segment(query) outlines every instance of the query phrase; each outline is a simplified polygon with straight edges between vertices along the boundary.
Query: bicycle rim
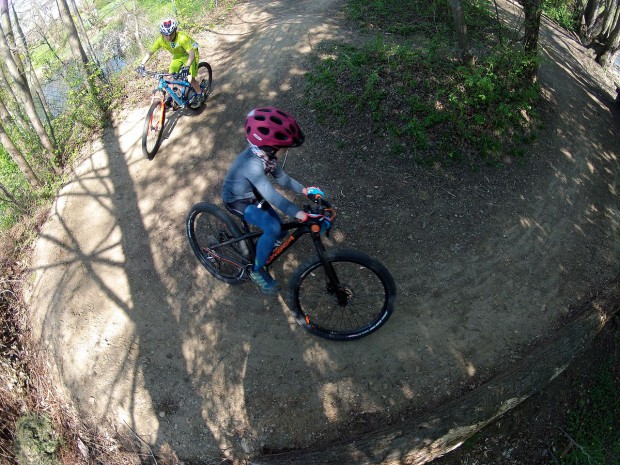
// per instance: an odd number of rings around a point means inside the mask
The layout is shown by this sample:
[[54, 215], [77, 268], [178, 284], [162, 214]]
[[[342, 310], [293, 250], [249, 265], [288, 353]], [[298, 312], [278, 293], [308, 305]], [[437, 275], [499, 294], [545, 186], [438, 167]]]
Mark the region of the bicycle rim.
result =
[[334, 270], [340, 283], [337, 289], [329, 282], [323, 265], [317, 257], [304, 264], [291, 280], [289, 302], [299, 324], [312, 333], [325, 338], [339, 340], [354, 340], [365, 336], [375, 331], [384, 324], [392, 313], [396, 293], [394, 282], [388, 270], [381, 264], [367, 255], [351, 251], [336, 251], [328, 254], [327, 258]]
[[206, 62], [201, 62], [198, 66], [198, 72], [197, 79], [204, 94], [205, 98], [210, 94], [212, 86], [212, 69], [210, 65]]
[[220, 247], [220, 243], [233, 239], [241, 234], [231, 218], [216, 207], [209, 204], [196, 204], [190, 211], [187, 220], [187, 235], [194, 254], [205, 268], [218, 279], [231, 284], [243, 281], [245, 267], [248, 262], [245, 258], [247, 251], [243, 249], [244, 244], [235, 243]]
[[162, 139], [165, 120], [165, 107], [163, 103], [159, 101], [155, 101], [150, 107], [145, 120], [145, 124], [143, 130], [142, 147], [145, 155], [151, 160], [159, 148]]

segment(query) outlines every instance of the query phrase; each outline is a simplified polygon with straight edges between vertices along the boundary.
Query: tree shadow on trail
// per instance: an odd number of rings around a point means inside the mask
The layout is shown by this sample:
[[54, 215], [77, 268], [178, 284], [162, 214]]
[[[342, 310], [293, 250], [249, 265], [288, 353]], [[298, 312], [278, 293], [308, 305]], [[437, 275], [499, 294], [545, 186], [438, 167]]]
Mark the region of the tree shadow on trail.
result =
[[[58, 202], [72, 204], [72, 211], [57, 211], [59, 233], [45, 236], [49, 265], [62, 271], [47, 305], [44, 325], [52, 340], [63, 377], [81, 409], [99, 420], [109, 417], [116, 426], [127, 425], [157, 450], [165, 445], [191, 463], [211, 463], [230, 453], [234, 457], [323, 443], [393, 423], [467, 389], [512, 355], [515, 346], [534, 340], [562, 317], [561, 309], [597, 280], [581, 282], [580, 277], [600, 263], [616, 265], [605, 229], [617, 232], [617, 195], [608, 190], [617, 171], [613, 142], [588, 141], [586, 128], [578, 127], [580, 138], [569, 138], [571, 125], [563, 126], [567, 136], [530, 177], [493, 172], [495, 185], [480, 176], [446, 178], [391, 160], [373, 165], [357, 147], [343, 147], [320, 128], [301, 100], [301, 82], [312, 46], [322, 38], [348, 38], [315, 2], [262, 2], [255, 18], [238, 17], [249, 24], [238, 40], [222, 43], [206, 60], [214, 64], [214, 90], [203, 113], [194, 118], [181, 118], [153, 161], [144, 160], [139, 144], [144, 112], [133, 122], [125, 122], [104, 138], [104, 143]], [[201, 201], [219, 202], [221, 181], [234, 156], [245, 147], [242, 130], [245, 115], [253, 106], [278, 105], [297, 114], [308, 139], [289, 159], [286, 170], [301, 181], [325, 186], [343, 213], [338, 225], [344, 245], [363, 250], [385, 262], [398, 281], [399, 297], [394, 315], [379, 332], [357, 342], [342, 344], [318, 339], [297, 326], [281, 298], [266, 299], [249, 285], [231, 287], [217, 281], [194, 259], [185, 237], [184, 218], [191, 204]], [[304, 250], [296, 251], [274, 269], [283, 286], [303, 256]], [[572, 110], [596, 119], [597, 107], [572, 103]], [[304, 31], [306, 7], [321, 25]], [[597, 156], [585, 158], [572, 149], [577, 140]]]

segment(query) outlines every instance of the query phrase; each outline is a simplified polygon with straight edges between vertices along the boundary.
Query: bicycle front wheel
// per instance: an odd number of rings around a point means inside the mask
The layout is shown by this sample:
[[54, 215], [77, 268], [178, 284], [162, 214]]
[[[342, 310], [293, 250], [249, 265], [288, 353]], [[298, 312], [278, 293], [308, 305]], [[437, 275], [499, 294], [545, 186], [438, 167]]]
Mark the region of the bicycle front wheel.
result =
[[198, 65], [198, 73], [196, 78], [199, 83], [204, 95], [206, 99], [211, 92], [212, 84], [212, 69], [208, 62], [200, 62]]
[[203, 202], [194, 205], [189, 212], [186, 219], [186, 233], [193, 252], [202, 265], [214, 276], [221, 281], [231, 284], [237, 284], [243, 281], [245, 268], [251, 261], [249, 243], [245, 240], [221, 246], [222, 242], [231, 241], [243, 235], [237, 224], [226, 212], [212, 204]]
[[[195, 79], [198, 81], [202, 90], [203, 98], [196, 103], [188, 105], [193, 110], [198, 110], [203, 104], [206, 100], [209, 95], [211, 91], [212, 81], [212, 70], [210, 65], [206, 62], [200, 62], [198, 65], [197, 75]], [[193, 89], [190, 88], [189, 96], [190, 100], [194, 93]]]
[[288, 299], [290, 307], [300, 325], [317, 336], [337, 340], [354, 340], [365, 336], [377, 330], [385, 323], [392, 313], [396, 294], [395, 283], [389, 271], [378, 261], [363, 253], [345, 250], [326, 251], [327, 266], [334, 270], [337, 282], [332, 282], [321, 259], [317, 256], [302, 264], [290, 281]]
[[163, 101], [155, 101], [148, 110], [143, 129], [142, 140], [142, 146], [143, 152], [148, 159], [151, 160], [161, 145], [165, 120], [165, 105]]

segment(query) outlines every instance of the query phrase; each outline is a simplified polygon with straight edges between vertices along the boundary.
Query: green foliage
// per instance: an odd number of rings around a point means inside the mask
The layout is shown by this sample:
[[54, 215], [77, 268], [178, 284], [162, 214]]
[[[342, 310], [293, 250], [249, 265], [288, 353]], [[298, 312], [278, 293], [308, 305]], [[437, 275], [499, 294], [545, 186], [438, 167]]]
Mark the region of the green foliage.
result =
[[70, 89], [67, 97], [66, 110], [53, 120], [53, 124], [59, 150], [56, 156], [63, 165], [74, 156], [82, 145], [91, 139], [93, 135], [107, 124], [109, 111], [122, 92], [122, 83], [112, 78], [110, 82], [105, 81], [97, 71], [91, 78], [94, 85], [93, 93], [78, 70], [75, 68], [67, 73], [67, 79]]
[[473, 68], [464, 67], [439, 41], [424, 49], [416, 49], [409, 45], [391, 44], [379, 38], [362, 47], [334, 44], [323, 44], [312, 70], [307, 76], [306, 102], [313, 107], [320, 122], [334, 128], [346, 125], [350, 128], [359, 127], [360, 132], [371, 132], [375, 138], [382, 138], [393, 155], [415, 150], [419, 162], [441, 162], [450, 163], [462, 159], [464, 154], [476, 153], [486, 161], [494, 163], [511, 147], [529, 134], [529, 119], [533, 115], [539, 90], [534, 86], [524, 84], [524, 76], [528, 63], [528, 57], [513, 50], [499, 49], [485, 57]]
[[53, 465], [59, 463], [56, 457], [56, 452], [59, 448], [61, 444], [60, 439], [54, 431], [49, 417], [40, 415], [29, 414], [19, 418], [16, 425], [15, 440], [16, 455], [21, 465]]
[[170, 16], [175, 17], [179, 22], [182, 29], [191, 31], [197, 27], [203, 27], [204, 16], [211, 11], [217, 6], [220, 8], [226, 8], [237, 1], [233, 0], [170, 0], [166, 1], [158, 0], [138, 0], [139, 7], [147, 14], [149, 21], [155, 26], [162, 18]]
[[[346, 7], [346, 13], [349, 18], [360, 23], [366, 28], [372, 30], [378, 29], [384, 32], [405, 36], [412, 35], [420, 35], [431, 37], [438, 35], [451, 36], [454, 30], [452, 14], [445, 0], [348, 0]], [[479, 21], [488, 17], [489, 2], [480, 0], [472, 0], [462, 3], [467, 20], [469, 33], [476, 35], [481, 34], [488, 21]]]
[[569, 452], [560, 458], [562, 465], [611, 464], [616, 462], [620, 456], [620, 379], [614, 376], [614, 369], [608, 365], [601, 370], [598, 381], [590, 391], [584, 393], [575, 409], [571, 411], [568, 418], [566, 435], [569, 442]]
[[580, 21], [579, 13], [580, 9], [580, 2], [576, 0], [543, 0], [542, 6], [545, 14], [551, 19], [567, 30], [572, 30], [578, 32]]
[[369, 29], [380, 29], [389, 33], [405, 35], [420, 33], [432, 33], [438, 28], [445, 30], [447, 20], [449, 12], [446, 2], [439, 0], [406, 0], [402, 1], [388, 0], [350, 0], [347, 4], [346, 11], [348, 16], [352, 19], [360, 22]]
[[28, 205], [32, 203], [30, 188], [25, 178], [17, 166], [0, 145], [0, 182], [15, 198], [18, 204], [16, 204], [6, 199], [4, 194], [0, 191], [0, 230], [6, 230], [13, 226], [28, 209]]
[[[338, 130], [346, 125], [350, 132], [372, 134], [372, 139], [383, 141], [391, 155], [408, 155], [419, 163], [452, 163], [476, 159], [495, 164], [503, 157], [523, 154], [522, 145], [532, 138], [540, 90], [528, 80], [533, 59], [522, 53], [521, 47], [499, 45], [499, 29], [489, 2], [474, 0], [463, 3], [469, 35], [476, 49], [483, 50], [474, 67], [463, 67], [457, 50], [451, 11], [444, 0], [348, 0], [345, 9], [349, 17], [366, 28], [399, 35], [382, 35], [362, 46], [356, 47], [335, 43], [324, 43], [317, 49], [314, 66], [307, 76], [305, 100], [314, 109], [319, 122]], [[514, 37], [511, 33], [501, 30], [503, 42]]]

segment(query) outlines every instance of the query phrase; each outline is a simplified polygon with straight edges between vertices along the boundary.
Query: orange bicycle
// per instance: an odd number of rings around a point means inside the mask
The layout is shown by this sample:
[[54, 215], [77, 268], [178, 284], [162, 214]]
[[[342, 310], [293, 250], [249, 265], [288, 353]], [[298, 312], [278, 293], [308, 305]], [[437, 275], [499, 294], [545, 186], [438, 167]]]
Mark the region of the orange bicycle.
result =
[[[322, 215], [322, 219], [303, 222], [294, 221], [282, 224], [282, 230], [291, 232], [270, 254], [266, 267], [270, 266], [302, 237], [308, 235], [315, 246], [316, 254], [300, 265], [290, 279], [286, 299], [288, 305], [300, 325], [315, 335], [334, 340], [354, 340], [365, 336], [379, 329], [389, 318], [393, 310], [396, 294], [395, 283], [389, 271], [380, 262], [364, 253], [345, 249], [326, 249], [322, 241], [323, 234], [328, 235], [336, 219], [336, 213], [324, 199], [318, 199], [313, 206], [305, 205], [304, 212]], [[217, 279], [230, 284], [238, 284], [249, 280], [248, 273], [249, 267], [253, 266], [256, 240], [262, 234], [262, 230], [252, 230], [246, 222], [214, 205], [206, 202], [200, 202], [191, 207], [186, 219], [186, 233], [192, 249], [198, 260]]]

